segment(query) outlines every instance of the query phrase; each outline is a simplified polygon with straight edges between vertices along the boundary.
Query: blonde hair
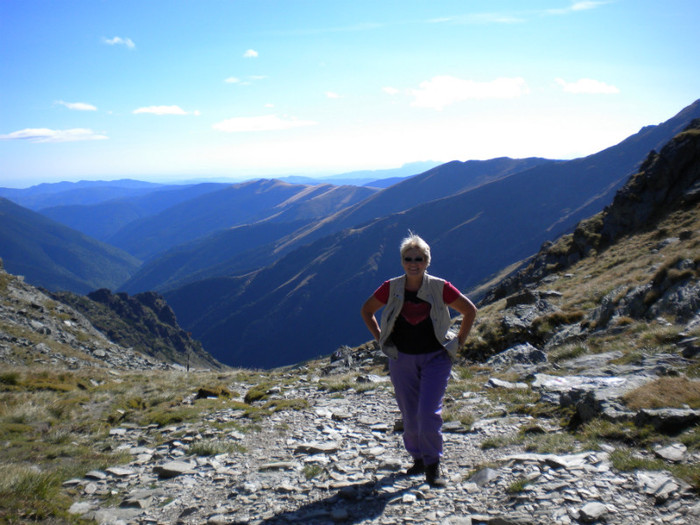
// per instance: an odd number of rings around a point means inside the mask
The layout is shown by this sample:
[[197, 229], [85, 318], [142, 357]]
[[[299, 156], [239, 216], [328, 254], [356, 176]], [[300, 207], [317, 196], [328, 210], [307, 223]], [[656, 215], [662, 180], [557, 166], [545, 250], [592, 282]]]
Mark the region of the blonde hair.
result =
[[426, 260], [426, 262], [429, 266], [431, 259], [430, 247], [426, 241], [409, 230], [408, 236], [403, 239], [400, 245], [400, 252], [402, 259], [406, 251], [414, 248], [422, 252]]

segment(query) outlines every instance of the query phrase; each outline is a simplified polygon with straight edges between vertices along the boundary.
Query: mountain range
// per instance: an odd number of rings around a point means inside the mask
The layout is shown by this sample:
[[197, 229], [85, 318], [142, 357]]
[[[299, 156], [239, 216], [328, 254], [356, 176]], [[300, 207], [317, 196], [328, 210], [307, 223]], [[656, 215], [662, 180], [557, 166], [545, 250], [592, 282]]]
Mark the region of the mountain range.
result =
[[[651, 150], [659, 149], [700, 113], [698, 102], [660, 126], [648, 127], [619, 144], [589, 157], [563, 162], [543, 161], [538, 165], [450, 195], [401, 208], [396, 199], [388, 198], [386, 208], [395, 207], [368, 220], [366, 215], [351, 226], [343, 218], [369, 206], [368, 202], [399, 194], [403, 185], [420, 183], [449, 168], [461, 165], [452, 163], [418, 175], [381, 192], [352, 208], [311, 226], [273, 246], [275, 250], [287, 247], [284, 242], [298, 246], [281, 258], [253, 272], [215, 277], [163, 293], [183, 323], [217, 359], [230, 364], [268, 367], [291, 363], [333, 351], [340, 341], [353, 345], [368, 337], [358, 313], [359, 306], [383, 280], [401, 273], [398, 245], [409, 229], [423, 236], [431, 245], [433, 256], [430, 272], [449, 280], [466, 292], [502, 269], [532, 255], [545, 242], [571, 230], [577, 222], [602, 210]], [[341, 222], [334, 234], [329, 222]], [[464, 174], [457, 169], [455, 177]]]
[[[446, 163], [402, 180], [388, 188], [297, 184], [273, 180], [252, 181], [234, 185], [149, 186], [129, 182], [120, 192], [120, 199], [100, 200], [97, 190], [82, 205], [60, 191], [32, 189], [31, 211], [2, 200], [0, 254], [8, 271], [25, 275], [28, 281], [54, 290], [66, 289], [82, 293], [102, 287], [134, 293], [157, 290], [164, 295], [184, 329], [191, 332], [217, 360], [234, 366], [269, 367], [292, 363], [331, 352], [339, 344], [363, 341], [368, 337], [358, 314], [359, 305], [382, 281], [399, 273], [398, 244], [409, 229], [429, 240], [434, 256], [430, 272], [448, 279], [465, 292], [473, 289], [491, 276], [530, 257], [544, 243], [572, 230], [577, 222], [602, 210], [651, 150], [658, 150], [700, 114], [699, 100], [663, 124], [646, 127], [619, 144], [588, 157], [567, 161], [531, 158]], [[96, 260], [98, 268], [64, 255], [57, 257], [40, 252], [42, 246], [64, 246], [67, 254], [82, 254], [87, 261]], [[94, 250], [123, 259], [122, 266], [113, 268]], [[58, 219], [107, 243], [101, 243], [57, 223]], [[0, 195], [19, 200], [24, 190], [1, 190]], [[69, 279], [62, 276], [69, 270], [86, 275]], [[76, 240], [92, 242], [87, 249]], [[71, 187], [70, 191], [96, 189]], [[33, 232], [24, 238], [18, 231]]]

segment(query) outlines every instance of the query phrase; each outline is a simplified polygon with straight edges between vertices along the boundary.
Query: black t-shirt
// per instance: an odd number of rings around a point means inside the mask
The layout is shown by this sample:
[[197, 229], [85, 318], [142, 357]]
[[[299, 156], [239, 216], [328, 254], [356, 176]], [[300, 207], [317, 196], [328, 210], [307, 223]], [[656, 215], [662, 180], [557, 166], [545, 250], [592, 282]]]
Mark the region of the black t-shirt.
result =
[[443, 348], [435, 336], [432, 321], [430, 317], [430, 303], [418, 298], [417, 291], [411, 291], [405, 290], [404, 303], [401, 314], [396, 319], [392, 333], [391, 338], [399, 351], [408, 354], [417, 354], [430, 353]]

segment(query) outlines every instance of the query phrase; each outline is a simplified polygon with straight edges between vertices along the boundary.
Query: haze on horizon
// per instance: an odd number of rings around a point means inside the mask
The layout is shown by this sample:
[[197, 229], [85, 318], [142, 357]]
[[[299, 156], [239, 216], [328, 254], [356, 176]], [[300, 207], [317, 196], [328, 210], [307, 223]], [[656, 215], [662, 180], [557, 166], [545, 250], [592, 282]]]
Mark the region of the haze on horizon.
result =
[[618, 143], [644, 126], [664, 121], [700, 97], [700, 39], [694, 36], [700, 23], [700, 4], [693, 0], [599, 0], [397, 1], [340, 0], [323, 4], [311, 1], [210, 0], [205, 2], [68, 0], [60, 2], [0, 1], [0, 186], [24, 187], [43, 182], [128, 178], [162, 181], [278, 176], [298, 174], [322, 176], [360, 170], [382, 170], [414, 162], [485, 159], [503, 156], [566, 159], [584, 156]]

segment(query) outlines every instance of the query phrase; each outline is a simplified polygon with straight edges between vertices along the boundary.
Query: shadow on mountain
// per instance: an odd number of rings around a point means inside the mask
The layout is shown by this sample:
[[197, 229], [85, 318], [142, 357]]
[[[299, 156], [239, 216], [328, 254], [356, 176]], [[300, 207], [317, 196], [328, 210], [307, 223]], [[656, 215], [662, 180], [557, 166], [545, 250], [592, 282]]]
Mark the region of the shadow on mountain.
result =
[[309, 525], [336, 522], [340, 522], [348, 524], [359, 523], [374, 519], [383, 514], [386, 506], [394, 502], [401, 502], [404, 495], [411, 492], [423, 482], [423, 478], [415, 478], [415, 482], [404, 488], [393, 487], [397, 481], [408, 479], [404, 473], [392, 473], [380, 479], [358, 484], [349, 485], [336, 491], [332, 495], [325, 499], [309, 503], [294, 510], [290, 510], [261, 521], [259, 525], [277, 525], [293, 523], [301, 523]]

